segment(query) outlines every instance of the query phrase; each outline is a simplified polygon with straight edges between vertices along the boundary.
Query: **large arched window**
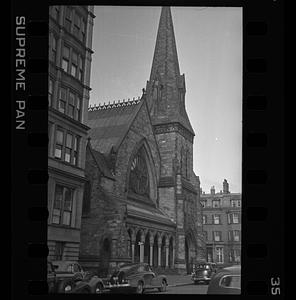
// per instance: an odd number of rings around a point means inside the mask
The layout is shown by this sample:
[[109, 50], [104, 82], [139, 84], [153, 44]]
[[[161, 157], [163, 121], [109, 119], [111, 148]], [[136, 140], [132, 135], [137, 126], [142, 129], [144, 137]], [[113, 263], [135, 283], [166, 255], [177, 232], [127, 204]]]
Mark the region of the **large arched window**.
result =
[[129, 190], [137, 194], [139, 194], [143, 196], [149, 196], [149, 178], [147, 166], [145, 159], [144, 152], [145, 151], [143, 147], [140, 148], [140, 149], [133, 159], [131, 163], [130, 172], [129, 186]]

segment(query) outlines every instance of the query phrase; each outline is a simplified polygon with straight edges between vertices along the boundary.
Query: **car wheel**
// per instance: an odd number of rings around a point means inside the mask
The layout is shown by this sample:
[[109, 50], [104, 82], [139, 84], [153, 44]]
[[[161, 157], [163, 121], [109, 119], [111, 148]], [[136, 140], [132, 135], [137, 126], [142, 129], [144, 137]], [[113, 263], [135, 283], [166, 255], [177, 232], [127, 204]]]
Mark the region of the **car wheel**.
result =
[[100, 283], [98, 283], [95, 288], [95, 293], [97, 294], [101, 294], [103, 291], [103, 285]]
[[160, 292], [165, 292], [166, 290], [167, 284], [165, 280], [163, 280], [161, 284], [161, 287], [159, 289]]
[[62, 284], [61, 292], [63, 293], [67, 293], [72, 291], [74, 287], [74, 285], [72, 281], [67, 281]]
[[144, 292], [143, 283], [144, 282], [139, 281], [137, 286], [136, 293], [138, 294], [142, 294]]

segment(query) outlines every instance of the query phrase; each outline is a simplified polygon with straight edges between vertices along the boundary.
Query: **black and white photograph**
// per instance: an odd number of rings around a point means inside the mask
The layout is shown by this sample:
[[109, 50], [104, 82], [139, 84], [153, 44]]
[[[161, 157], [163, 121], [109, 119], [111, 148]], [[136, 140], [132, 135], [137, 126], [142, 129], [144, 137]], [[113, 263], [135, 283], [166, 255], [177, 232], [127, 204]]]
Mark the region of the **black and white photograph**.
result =
[[48, 111], [48, 227], [47, 232], [48, 260], [47, 280], [50, 293], [233, 294], [241, 294], [241, 272], [242, 150], [242, 7], [106, 6], [57, 6], [49, 6]]

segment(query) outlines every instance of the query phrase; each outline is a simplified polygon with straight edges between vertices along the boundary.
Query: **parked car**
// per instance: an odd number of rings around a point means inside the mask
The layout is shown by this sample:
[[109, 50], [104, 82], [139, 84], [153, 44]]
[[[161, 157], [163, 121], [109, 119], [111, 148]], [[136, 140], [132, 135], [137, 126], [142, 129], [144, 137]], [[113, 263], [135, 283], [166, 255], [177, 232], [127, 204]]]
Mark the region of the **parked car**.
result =
[[134, 263], [132, 264], [127, 264], [122, 266], [116, 271], [112, 275], [108, 283], [108, 287], [111, 292], [135, 292], [141, 294], [148, 289], [154, 289], [156, 288], [160, 291], [165, 292], [168, 284], [167, 279], [165, 275], [159, 275], [154, 272], [152, 268], [149, 264], [145, 263]]
[[103, 281], [99, 277], [95, 276], [90, 273], [83, 270], [79, 263], [70, 261], [55, 261], [51, 262], [48, 262], [47, 280], [49, 288], [49, 293], [101, 293], [104, 288]]
[[84, 278], [80, 281], [76, 281], [76, 283], [74, 287], [70, 292], [71, 293], [88, 293], [99, 294], [104, 293], [106, 289], [103, 280], [96, 275], [90, 272], [86, 272]]
[[227, 267], [220, 270], [213, 276], [208, 288], [207, 293], [208, 294], [241, 294], [241, 266], [239, 265], [235, 265], [233, 266]]
[[208, 284], [209, 284], [210, 281], [214, 273], [215, 275], [216, 271], [216, 265], [213, 263], [201, 263], [194, 266], [194, 270], [192, 273], [192, 274], [191, 278], [194, 283], [197, 284], [201, 282]]

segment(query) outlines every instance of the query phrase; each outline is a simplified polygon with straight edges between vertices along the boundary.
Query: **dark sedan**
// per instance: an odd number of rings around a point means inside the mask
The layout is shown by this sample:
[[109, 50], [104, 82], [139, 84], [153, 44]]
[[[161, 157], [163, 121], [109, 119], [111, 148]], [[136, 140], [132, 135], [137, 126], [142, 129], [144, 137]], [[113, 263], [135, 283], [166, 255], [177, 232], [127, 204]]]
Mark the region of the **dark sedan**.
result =
[[158, 275], [154, 272], [149, 264], [145, 263], [135, 263], [121, 266], [118, 270], [113, 273], [109, 281], [109, 285], [107, 286], [111, 292], [135, 292], [141, 294], [146, 290], [156, 288], [160, 291], [165, 292], [168, 284], [167, 279], [165, 275]]
[[213, 276], [208, 288], [207, 293], [208, 294], [241, 294], [241, 267], [240, 265], [237, 265], [233, 266], [224, 268], [219, 271]]
[[48, 262], [47, 279], [49, 289], [49, 293], [102, 293], [104, 289], [104, 285], [102, 280], [97, 276], [83, 270], [79, 263], [72, 261], [54, 261], [52, 262]]
[[216, 270], [215, 264], [211, 263], [200, 263], [194, 267], [194, 272], [193, 270], [191, 278], [194, 283], [197, 284], [201, 282], [208, 284], [209, 284], [210, 281], [213, 275], [215, 274]]

